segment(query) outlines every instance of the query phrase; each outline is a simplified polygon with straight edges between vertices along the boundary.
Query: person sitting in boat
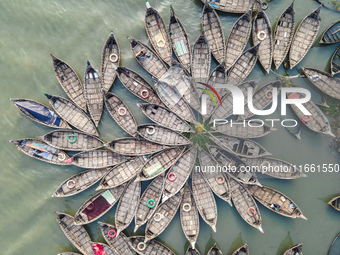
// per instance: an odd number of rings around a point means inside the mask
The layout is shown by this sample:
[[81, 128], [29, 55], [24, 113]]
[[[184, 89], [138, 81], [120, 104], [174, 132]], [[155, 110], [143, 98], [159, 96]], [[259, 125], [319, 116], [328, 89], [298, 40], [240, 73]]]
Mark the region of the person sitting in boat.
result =
[[143, 59], [145, 57], [146, 53], [142, 50], [135, 56], [138, 58]]
[[281, 206], [275, 203], [273, 203], [273, 205], [272, 203], [270, 207], [276, 210], [278, 210], [282, 207]]

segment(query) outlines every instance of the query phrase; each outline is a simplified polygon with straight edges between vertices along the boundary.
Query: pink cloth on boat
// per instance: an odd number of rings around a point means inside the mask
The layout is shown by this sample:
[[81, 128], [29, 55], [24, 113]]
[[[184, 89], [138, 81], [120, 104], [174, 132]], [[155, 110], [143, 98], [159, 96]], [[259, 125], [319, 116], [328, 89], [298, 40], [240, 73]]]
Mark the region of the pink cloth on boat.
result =
[[106, 255], [106, 251], [105, 253], [103, 245], [99, 244], [94, 244], [93, 246], [92, 244], [92, 248], [95, 252], [95, 255]]

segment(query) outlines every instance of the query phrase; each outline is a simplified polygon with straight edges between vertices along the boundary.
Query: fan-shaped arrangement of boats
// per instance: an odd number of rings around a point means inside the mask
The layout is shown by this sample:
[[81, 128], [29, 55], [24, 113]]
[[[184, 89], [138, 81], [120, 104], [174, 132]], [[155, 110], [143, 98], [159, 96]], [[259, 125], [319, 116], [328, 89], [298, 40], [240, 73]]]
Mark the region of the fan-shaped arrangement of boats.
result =
[[302, 248], [303, 244], [301, 243], [302, 244], [295, 245], [284, 252], [283, 255], [291, 255], [302, 254]]
[[332, 198], [327, 204], [334, 208], [335, 209], [339, 211], [340, 211], [340, 196], [339, 196]]
[[340, 21], [337, 21], [334, 23], [324, 31], [321, 37], [320, 43], [323, 44], [334, 44], [340, 42]]

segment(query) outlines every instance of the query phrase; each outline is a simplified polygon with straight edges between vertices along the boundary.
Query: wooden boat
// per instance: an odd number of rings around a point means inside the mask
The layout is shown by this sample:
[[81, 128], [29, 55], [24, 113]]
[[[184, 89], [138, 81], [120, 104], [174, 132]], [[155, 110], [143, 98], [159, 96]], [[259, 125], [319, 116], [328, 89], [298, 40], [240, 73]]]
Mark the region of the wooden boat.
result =
[[114, 206], [121, 196], [126, 186], [126, 184], [121, 185], [121, 186], [101, 191], [96, 194], [87, 200], [79, 209], [75, 215], [74, 220], [76, 225], [81, 225], [88, 224], [96, 220], [105, 214]]
[[251, 8], [243, 14], [235, 23], [233, 26], [229, 35], [226, 42], [226, 70], [227, 70], [235, 64], [236, 60], [240, 57], [246, 46], [249, 40], [251, 32], [252, 22], [252, 8]]
[[75, 105], [75, 104], [68, 100], [59, 96], [54, 96], [46, 94], [45, 95], [49, 100], [50, 104], [58, 115], [70, 124], [76, 128], [88, 134], [92, 135], [99, 136], [96, 127], [92, 121], [86, 114], [86, 113]]
[[174, 11], [172, 6], [170, 4], [170, 18], [169, 29], [170, 37], [172, 44], [173, 51], [178, 59], [182, 65], [188, 72], [189, 74], [191, 71], [191, 62], [190, 64], [191, 58], [190, 43], [186, 32], [181, 22], [176, 15]]
[[118, 67], [116, 70], [117, 75], [122, 84], [133, 94], [139, 98], [149, 103], [158, 104], [158, 105], [162, 105], [162, 103], [151, 85], [140, 75], [132, 70], [125, 67]]
[[229, 187], [227, 179], [225, 173], [217, 169], [219, 165], [219, 163], [207, 152], [200, 148], [199, 147], [198, 153], [198, 157], [200, 166], [200, 170], [206, 182], [217, 196], [223, 200], [231, 204], [231, 199], [229, 191]]
[[[199, 216], [197, 208], [193, 197], [192, 192], [188, 183], [185, 183], [183, 195], [180, 207], [180, 216], [182, 229], [185, 235], [187, 240], [189, 241], [191, 247], [195, 252], [195, 245], [199, 232]], [[195, 254], [193, 251], [191, 254]]]
[[227, 83], [233, 85], [237, 85], [241, 83], [244, 79], [246, 79], [254, 67], [257, 61], [259, 54], [259, 50], [260, 44], [259, 44], [242, 53], [241, 55], [236, 61], [233, 67], [231, 67], [228, 73], [228, 76]]
[[217, 1], [211, 0], [201, 0], [203, 3], [208, 2], [211, 7], [219, 11], [234, 13], [246, 13], [249, 9], [253, 8], [254, 10], [258, 10], [259, 6], [259, 3], [255, 0], [231, 0], [233, 1], [227, 0], [221, 0]]
[[340, 196], [339, 196], [332, 198], [327, 204], [334, 208], [335, 209], [339, 211], [340, 211]]
[[149, 39], [152, 46], [159, 56], [169, 65], [171, 64], [172, 56], [172, 46], [168, 31], [164, 21], [160, 15], [155, 9], [151, 7], [148, 1], [146, 1], [146, 8], [147, 6], [145, 17], [145, 28]]
[[334, 52], [331, 58], [331, 74], [334, 75], [340, 73], [340, 45]]
[[56, 190], [53, 194], [52, 197], [66, 197], [75, 195], [87, 189], [96, 183], [106, 174], [108, 170], [107, 168], [102, 168], [104, 169], [91, 169], [84, 171], [81, 172], [74, 175], [63, 182], [61, 184]]
[[[325, 114], [321, 111], [319, 107], [315, 105], [312, 101], [308, 101], [308, 102], [303, 104], [303, 106], [312, 114], [310, 115], [304, 115], [296, 105], [292, 104], [291, 106], [297, 117], [301, 119], [301, 121], [306, 127], [315, 132], [320, 133], [327, 134], [332, 136], [335, 137], [331, 130], [331, 127], [327, 118]], [[294, 92], [295, 93], [290, 93], [288, 94], [288, 98], [293, 99], [300, 98], [304, 98], [304, 95], [300, 93]]]
[[212, 54], [217, 61], [221, 64], [223, 60], [225, 60], [226, 53], [225, 50], [225, 39], [222, 26], [219, 17], [214, 9], [206, 2], [205, 3], [202, 14], [202, 28], [204, 29], [204, 33], [210, 47], [211, 51]]
[[78, 253], [69, 252], [66, 252], [57, 254], [58, 255], [82, 255]]
[[271, 67], [273, 56], [273, 40], [271, 26], [269, 19], [265, 12], [260, 8], [254, 20], [253, 29], [252, 33], [253, 45], [258, 45], [260, 42], [261, 44], [259, 47], [259, 54], [258, 59], [260, 63], [266, 72], [269, 74]]
[[223, 255], [221, 250], [218, 248], [216, 242], [209, 250], [207, 254], [208, 255]]
[[121, 163], [129, 159], [129, 158], [111, 151], [109, 150], [105, 150], [101, 149], [99, 150], [95, 150], [83, 152], [78, 153], [73, 156], [67, 160], [64, 160], [65, 163], [71, 163], [76, 166], [88, 169], [103, 168], [116, 165]]
[[39, 139], [29, 138], [24, 138], [26, 139], [12, 140], [8, 141], [12, 143], [17, 147], [18, 150], [31, 157], [48, 163], [60, 165], [68, 165], [70, 164], [64, 161], [70, 158], [64, 151], [55, 148], [49, 145], [43, 141]]
[[83, 90], [83, 87], [79, 78], [77, 74], [73, 69], [72, 67], [62, 60], [57, 58], [51, 54], [50, 54], [52, 58], [55, 74], [58, 81], [65, 92], [72, 101], [80, 108], [85, 111], [86, 111], [86, 103]]
[[110, 169], [105, 176], [104, 176], [96, 190], [104, 189], [108, 189], [110, 188], [119, 186], [135, 177], [137, 174], [141, 169], [144, 164], [146, 159], [142, 156], [138, 156], [122, 163]]
[[189, 246], [186, 251], [185, 255], [201, 255], [201, 253], [195, 248], [191, 248], [193, 247]]
[[111, 247], [105, 244], [101, 243], [91, 242], [91, 245], [94, 252], [99, 248], [103, 252], [105, 252], [105, 255], [116, 255], [116, 254], [111, 248]]
[[[253, 184], [261, 186], [255, 173], [254, 172], [246, 171], [247, 169], [246, 170], [247, 165], [239, 158], [234, 154], [227, 151], [218, 146], [210, 145], [208, 144], [206, 145], [211, 155], [218, 163], [221, 167], [222, 171], [229, 173], [231, 175], [239, 181], [245, 184]], [[225, 176], [223, 176], [222, 180], [218, 180], [222, 182], [227, 182], [225, 178]], [[217, 183], [217, 179], [216, 177], [216, 181]]]
[[251, 195], [247, 189], [240, 183], [235, 179], [229, 175], [228, 174], [229, 185], [233, 203], [236, 209], [240, 215], [248, 224], [257, 229], [263, 233], [264, 233], [262, 228], [261, 225], [262, 221], [259, 209], [256, 203]]
[[108, 148], [114, 152], [115, 152], [122, 155], [131, 156], [139, 156], [152, 154], [160, 151], [167, 148], [167, 146], [162, 145], [150, 142], [141, 138], [137, 137], [138, 138], [132, 137], [128, 137], [124, 138], [119, 138], [112, 141], [104, 145]]
[[197, 151], [197, 147], [192, 147], [181, 155], [181, 156], [177, 161], [170, 169], [167, 176], [164, 181], [164, 189], [163, 193], [162, 202], [164, 202], [169, 198], [173, 196], [180, 191], [180, 190], [184, 185], [188, 179], [191, 173], [193, 168], [196, 161]]
[[175, 216], [181, 203], [184, 189], [183, 187], [179, 192], [158, 206], [154, 213], [148, 221], [145, 230], [145, 242], [149, 242], [148, 241], [155, 238], [161, 234], [168, 226], [171, 222], [172, 220]]
[[74, 130], [69, 130], [58, 130], [52, 131], [38, 138], [45, 140], [44, 141], [48, 144], [58, 149], [70, 151], [87, 151], [97, 149], [103, 147], [104, 142], [98, 138], [92, 135], [89, 135], [80, 131]]
[[137, 62], [148, 72], [153, 76], [158, 79], [162, 77], [166, 72], [167, 68], [165, 64], [159, 56], [150, 48], [146, 45], [132, 37], [128, 37], [128, 38], [132, 52]]
[[102, 87], [101, 80], [97, 72], [91, 65], [89, 61], [87, 61], [87, 67], [85, 71], [84, 80], [84, 93], [87, 106], [87, 107], [92, 118], [96, 126], [97, 128], [102, 115], [103, 109], [103, 102]]
[[111, 33], [109, 37], [106, 41], [102, 52], [101, 65], [101, 76], [102, 88], [106, 90], [110, 90], [111, 87], [115, 80], [117, 75], [115, 70], [119, 66], [120, 60], [120, 51], [119, 46], [114, 36], [113, 31], [111, 31]]
[[222, 148], [241, 157], [245, 157], [254, 158], [266, 156], [271, 155], [265, 148], [258, 143], [252, 140], [248, 139], [237, 138], [228, 136], [211, 136], [211, 140]]
[[237, 249], [232, 255], [249, 255], [249, 252], [248, 245], [246, 244], [242, 246]]
[[54, 128], [58, 128], [71, 129], [71, 127], [60, 117], [59, 117], [55, 111], [43, 104], [39, 102], [29, 99], [22, 99], [24, 98], [14, 99], [10, 98], [10, 99], [14, 104], [17, 109], [23, 114], [32, 120], [40, 124]]
[[126, 132], [132, 136], [136, 136], [137, 134], [137, 122], [132, 112], [128, 107], [124, 102], [122, 102], [124, 101], [114, 94], [110, 92], [103, 90], [104, 96], [105, 105], [107, 109], [111, 116], [120, 127]]
[[112, 225], [105, 223], [101, 222], [97, 222], [99, 223], [101, 232], [106, 241], [110, 246], [115, 253], [118, 254], [135, 255], [135, 251], [133, 250], [129, 244], [129, 241], [125, 234], [121, 232], [118, 234], [117, 232], [117, 228]]
[[138, 205], [137, 208], [135, 216], [135, 225], [134, 232], [136, 232], [138, 228], [146, 223], [151, 217], [157, 208], [158, 205], [161, 199], [162, 194], [164, 186], [164, 173], [163, 173], [153, 180], [147, 187], [144, 191], [141, 197]]
[[133, 220], [138, 206], [141, 193], [141, 182], [134, 182], [134, 180], [131, 180], [129, 184], [126, 187], [119, 201], [115, 214], [115, 223], [117, 230], [117, 236], [122, 231], [128, 227]]
[[176, 114], [167, 108], [156, 104], [137, 104], [141, 109], [142, 111], [149, 119], [157, 124], [178, 132], [194, 132], [190, 125]]
[[326, 29], [323, 33], [321, 37], [320, 44], [334, 44], [340, 42], [340, 21], [338, 20]]
[[320, 12], [322, 5], [320, 5], [317, 9], [308, 15], [302, 20], [295, 33], [294, 37], [292, 41], [290, 50], [289, 55], [290, 69], [296, 66], [305, 56], [311, 47], [317, 36], [320, 26], [321, 21]]
[[153, 124], [145, 124], [137, 126], [137, 130], [138, 134], [143, 138], [151, 142], [157, 143], [170, 146], [175, 146], [188, 145], [192, 143], [186, 138], [182, 135], [168, 128], [159, 125]]
[[157, 153], [150, 157], [148, 161], [144, 164], [141, 170], [137, 176], [136, 181], [145, 181], [150, 180], [163, 173], [175, 164], [179, 158], [183, 153], [186, 147], [185, 146], [181, 146], [179, 147], [175, 147], [163, 150], [163, 151]]
[[204, 221], [212, 228], [214, 232], [216, 232], [217, 214], [217, 208], [216, 201], [212, 192], [209, 186], [206, 182], [202, 174], [198, 171], [194, 170], [192, 174], [192, 192], [195, 202], [198, 211]]
[[145, 242], [145, 240], [143, 236], [133, 236], [128, 238], [132, 247], [134, 251], [141, 255], [157, 254], [168, 255], [175, 255], [175, 252], [174, 252], [163, 244], [153, 239], [148, 242]]
[[273, 35], [274, 40], [273, 49], [273, 59], [276, 69], [278, 69], [285, 59], [289, 51], [290, 46], [294, 35], [295, 25], [295, 20], [294, 1], [288, 7], [281, 15], [278, 20], [274, 32], [274, 37]]
[[65, 235], [72, 244], [82, 253], [86, 255], [94, 254], [91, 245], [91, 240], [89, 235], [84, 227], [80, 225], [76, 225], [74, 221], [74, 218], [70, 215], [58, 212], [56, 212], [57, 222]]
[[302, 249], [303, 243], [296, 245], [290, 248], [283, 253], [283, 255], [293, 255], [300, 254], [302, 255]]
[[255, 185], [247, 185], [247, 188], [250, 194], [258, 201], [267, 208], [283, 216], [293, 218], [301, 218], [307, 221], [307, 219], [302, 213], [302, 212], [295, 202], [284, 194], [278, 191], [267, 186], [260, 187]]
[[305, 74], [312, 84], [313, 84], [319, 89], [326, 94], [334, 98], [339, 99], [340, 99], [340, 78], [334, 77], [330, 74], [324, 71], [319, 70], [314, 68], [309, 68], [301, 67], [301, 69]]
[[340, 240], [339, 236], [340, 238], [340, 232], [335, 238], [332, 243], [329, 249], [328, 254], [329, 255], [335, 255], [339, 254], [339, 244]]
[[306, 175], [299, 171], [299, 169], [297, 168], [292, 164], [282, 160], [274, 158], [267, 157], [255, 158], [243, 158], [242, 156], [241, 160], [243, 161], [249, 166], [256, 168], [255, 170], [262, 173], [270, 176], [275, 178], [284, 179], [294, 179], [302, 177], [307, 177]]

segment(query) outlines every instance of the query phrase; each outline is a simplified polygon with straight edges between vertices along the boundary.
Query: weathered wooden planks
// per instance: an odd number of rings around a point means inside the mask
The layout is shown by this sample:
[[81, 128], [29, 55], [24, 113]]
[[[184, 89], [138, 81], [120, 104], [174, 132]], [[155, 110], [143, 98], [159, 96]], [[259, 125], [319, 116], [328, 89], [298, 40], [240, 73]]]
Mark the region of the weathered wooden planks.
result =
[[332, 44], [340, 42], [340, 21], [337, 21], [334, 23], [326, 29], [323, 33], [321, 37], [320, 43], [323, 44]]
[[134, 250], [136, 252], [141, 255], [157, 254], [168, 255], [175, 255], [175, 254], [171, 249], [167, 247], [163, 244], [153, 239], [148, 242], [145, 242], [145, 240], [143, 236], [134, 236], [128, 238], [130, 242], [131, 246]]
[[258, 10], [260, 4], [257, 1], [253, 0], [221, 0], [217, 1], [211, 0], [201, 0], [203, 3], [208, 2], [211, 7], [219, 11], [234, 13], [244, 13], [248, 11], [249, 9], [254, 8], [254, 10]]
[[340, 45], [334, 52], [331, 58], [331, 74], [334, 75], [339, 73], [340, 71]]

